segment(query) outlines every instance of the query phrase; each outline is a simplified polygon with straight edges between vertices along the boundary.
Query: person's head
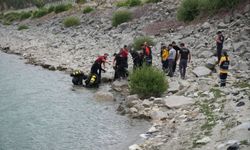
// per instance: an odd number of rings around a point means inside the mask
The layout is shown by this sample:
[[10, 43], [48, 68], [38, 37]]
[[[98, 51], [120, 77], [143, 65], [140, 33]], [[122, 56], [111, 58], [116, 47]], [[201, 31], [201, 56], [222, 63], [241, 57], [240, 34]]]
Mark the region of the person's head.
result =
[[181, 42], [180, 47], [184, 48], [182, 47], [185, 47], [185, 45], [186, 44], [182, 43]]
[[172, 43], [171, 45], [170, 43], [168, 46], [169, 49], [172, 49], [173, 47]]
[[217, 35], [222, 35], [222, 33], [223, 32], [219, 31], [218, 30]]
[[161, 48], [166, 49], [167, 47], [165, 45]]
[[145, 40], [144, 45], [147, 46], [148, 46], [148, 44]]
[[173, 46], [176, 46], [176, 42], [174, 40], [172, 43]]
[[109, 56], [108, 53], [105, 53], [104, 56], [105, 59]]
[[124, 45], [124, 48], [127, 48], [127, 45]]
[[226, 57], [228, 57], [227, 51], [223, 51], [223, 55]]

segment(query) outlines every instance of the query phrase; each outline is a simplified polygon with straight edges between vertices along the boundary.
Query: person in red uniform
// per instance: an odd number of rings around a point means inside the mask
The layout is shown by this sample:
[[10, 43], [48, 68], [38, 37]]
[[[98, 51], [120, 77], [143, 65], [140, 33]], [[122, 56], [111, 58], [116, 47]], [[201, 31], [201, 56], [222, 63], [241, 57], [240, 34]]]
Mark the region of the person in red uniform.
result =
[[125, 46], [124, 44], [124, 46], [120, 51], [119, 55], [122, 57], [125, 67], [126, 68], [128, 68], [128, 57], [129, 51], [126, 44]]
[[[101, 78], [101, 71], [107, 72], [105, 70], [105, 63], [111, 64], [107, 61], [107, 57], [109, 56], [106, 52], [103, 56], [99, 56], [95, 61], [91, 68], [91, 74], [96, 74], [98, 77], [98, 81], [100, 84]], [[102, 67], [103, 64], [103, 69]]]

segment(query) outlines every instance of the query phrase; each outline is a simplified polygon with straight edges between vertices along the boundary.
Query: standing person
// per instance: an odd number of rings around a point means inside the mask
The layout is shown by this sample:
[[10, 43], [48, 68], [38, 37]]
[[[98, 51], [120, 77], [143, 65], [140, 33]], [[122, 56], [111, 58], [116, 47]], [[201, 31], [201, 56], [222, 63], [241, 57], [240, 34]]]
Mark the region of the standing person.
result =
[[176, 54], [176, 50], [174, 49], [172, 44], [169, 44], [168, 49], [169, 47], [169, 55], [168, 59], [169, 73], [168, 75], [171, 77], [173, 77], [174, 72], [173, 71], [173, 67], [175, 60]]
[[224, 36], [223, 36], [221, 31], [218, 31], [217, 34], [215, 41], [216, 41], [217, 50], [218, 64], [220, 60], [223, 47], [224, 40]]
[[129, 51], [127, 45], [123, 45], [125, 46], [121, 49], [119, 54], [120, 54], [123, 59], [125, 64], [124, 64], [127, 69], [128, 67], [128, 57]]
[[173, 69], [173, 74], [175, 72], [178, 58], [178, 54], [180, 50], [181, 49], [177, 46], [175, 41], [173, 41], [172, 43], [174, 50], [175, 48], [176, 53], [175, 62], [174, 60]]
[[145, 59], [146, 65], [152, 65], [152, 52], [150, 46], [146, 43], [148, 42], [144, 42], [143, 49], [144, 61]]
[[[101, 71], [104, 71], [105, 73], [105, 63], [111, 64], [107, 61], [108, 54], [106, 52], [103, 56], [99, 56], [95, 61], [91, 68], [91, 73], [90, 77], [92, 74], [96, 74], [98, 78], [98, 82], [100, 83], [101, 79]], [[102, 67], [103, 64], [103, 69]]]
[[168, 63], [169, 51], [166, 46], [162, 46], [161, 51], [161, 56], [162, 64], [162, 68], [164, 72], [167, 72], [168, 68]]
[[181, 43], [180, 46], [181, 48], [179, 52], [178, 59], [180, 59], [179, 65], [180, 73], [182, 79], [185, 79], [185, 77], [187, 65], [188, 61], [190, 64], [191, 59], [191, 55], [189, 49], [186, 48], [184, 43]]
[[226, 51], [225, 52], [224, 50], [223, 55], [220, 59], [219, 65], [220, 69], [220, 86], [222, 87], [226, 86], [226, 81], [229, 67], [230, 61], [229, 62], [229, 57]]

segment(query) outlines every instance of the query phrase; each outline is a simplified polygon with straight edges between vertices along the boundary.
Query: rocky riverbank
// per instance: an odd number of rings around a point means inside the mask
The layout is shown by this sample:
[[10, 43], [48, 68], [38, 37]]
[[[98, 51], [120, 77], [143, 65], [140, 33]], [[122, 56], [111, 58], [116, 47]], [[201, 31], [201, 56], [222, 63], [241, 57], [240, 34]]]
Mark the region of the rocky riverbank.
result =
[[[180, 80], [178, 70], [173, 78], [168, 78], [170, 87], [163, 97], [146, 99], [140, 99], [135, 95], [129, 95], [127, 81], [117, 81], [112, 84], [113, 89], [122, 93], [126, 97], [117, 110], [122, 114], [126, 114], [134, 118], [143, 118], [152, 120], [153, 125], [147, 133], [141, 135], [145, 140], [144, 144], [133, 145], [128, 149], [135, 150], [164, 150], [168, 149], [179, 150], [192, 149], [209, 150], [214, 149], [223, 150], [229, 147], [239, 147], [242, 149], [249, 149], [250, 137], [250, 82], [249, 84], [250, 33], [249, 23], [250, 17], [250, 6], [249, 1], [246, 1], [246, 5], [232, 14], [228, 13], [205, 19], [202, 21], [186, 25], [175, 20], [176, 12], [179, 2], [174, 0], [166, 0], [156, 4], [148, 4], [138, 7], [130, 8], [134, 15], [134, 19], [130, 22], [121, 24], [117, 27], [112, 27], [111, 21], [112, 13], [117, 9], [113, 7], [102, 9], [89, 14], [83, 14], [77, 10], [73, 10], [59, 14], [51, 14], [40, 19], [36, 20], [27, 20], [19, 24], [29, 24], [29, 30], [17, 31], [17, 26], [19, 23], [9, 26], [0, 25], [0, 46], [2, 50], [8, 53], [20, 54], [26, 58], [28, 63], [36, 65], [40, 65], [51, 70], [60, 70], [69, 71], [78, 68], [87, 73], [96, 57], [101, 54], [107, 52], [111, 55], [124, 45], [132, 43], [134, 37], [142, 35], [150, 35], [155, 39], [156, 45], [153, 49], [153, 64], [160, 68], [161, 64], [158, 55], [160, 52], [160, 43], [162, 42], [167, 44], [173, 41], [186, 43], [192, 54], [192, 62], [188, 65], [187, 76], [187, 80]], [[222, 31], [226, 38], [224, 48], [228, 51], [231, 61], [230, 70], [227, 87], [223, 88], [218, 87], [218, 67], [216, 64], [215, 49], [216, 50], [214, 39], [215, 35], [218, 30]], [[78, 16], [81, 20], [81, 25], [70, 28], [64, 28], [62, 24], [63, 19], [68, 15]], [[112, 66], [108, 66], [108, 73], [105, 74], [106, 78], [112, 78], [113, 74]], [[107, 97], [114, 98], [112, 95], [106, 93]], [[131, 57], [128, 64], [132, 66]]]

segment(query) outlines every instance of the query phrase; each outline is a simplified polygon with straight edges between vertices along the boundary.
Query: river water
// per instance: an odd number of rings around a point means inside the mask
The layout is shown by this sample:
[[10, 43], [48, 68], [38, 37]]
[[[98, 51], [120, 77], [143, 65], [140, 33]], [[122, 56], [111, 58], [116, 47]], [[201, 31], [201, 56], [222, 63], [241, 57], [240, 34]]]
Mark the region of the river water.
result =
[[24, 60], [17, 56], [5, 54], [0, 52], [0, 150], [127, 150], [128, 146], [136, 142], [140, 138], [138, 135], [146, 131], [148, 127], [148, 123], [143, 121], [131, 120], [127, 117], [116, 114], [115, 102], [102, 102], [92, 99], [94, 91], [82, 88], [73, 88], [71, 82], [71, 78], [67, 75], [61, 72], [54, 72], [30, 65], [24, 64]]

